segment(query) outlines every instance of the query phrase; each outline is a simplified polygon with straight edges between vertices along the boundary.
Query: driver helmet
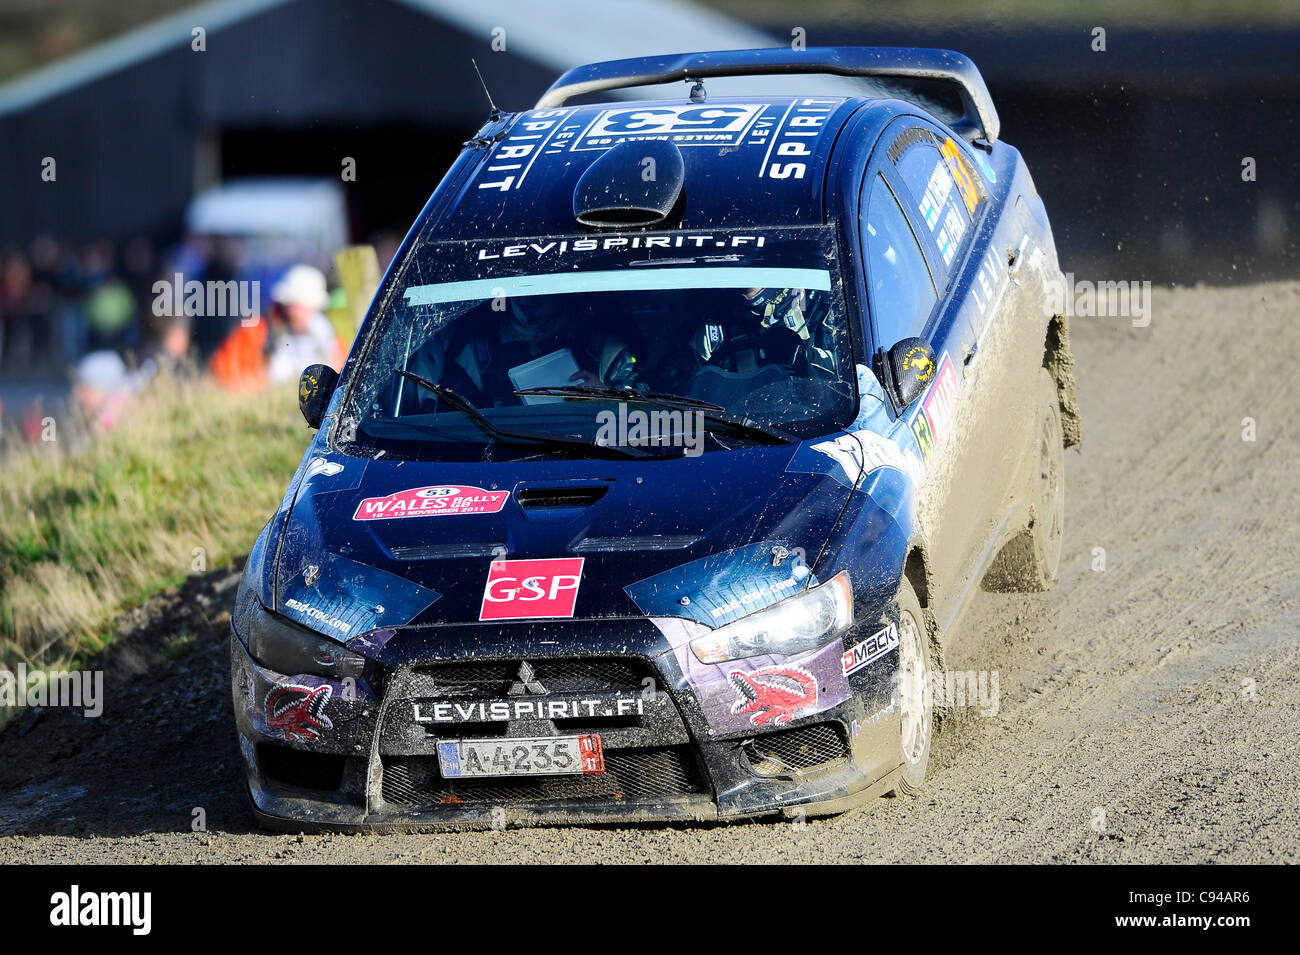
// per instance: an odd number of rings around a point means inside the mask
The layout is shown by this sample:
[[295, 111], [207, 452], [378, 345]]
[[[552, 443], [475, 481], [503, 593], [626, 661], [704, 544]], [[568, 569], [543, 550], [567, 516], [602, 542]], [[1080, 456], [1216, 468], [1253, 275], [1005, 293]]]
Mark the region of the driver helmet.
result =
[[553, 296], [543, 296], [527, 299], [523, 305], [518, 299], [510, 299], [509, 332], [512, 339], [519, 341], [533, 341], [547, 338], [557, 331], [563, 320], [563, 314], [557, 307]]
[[749, 288], [742, 292], [747, 309], [759, 322], [760, 327], [764, 329], [780, 324], [804, 338], [808, 336], [804, 314], [806, 310], [806, 293], [804, 289], [782, 288]]

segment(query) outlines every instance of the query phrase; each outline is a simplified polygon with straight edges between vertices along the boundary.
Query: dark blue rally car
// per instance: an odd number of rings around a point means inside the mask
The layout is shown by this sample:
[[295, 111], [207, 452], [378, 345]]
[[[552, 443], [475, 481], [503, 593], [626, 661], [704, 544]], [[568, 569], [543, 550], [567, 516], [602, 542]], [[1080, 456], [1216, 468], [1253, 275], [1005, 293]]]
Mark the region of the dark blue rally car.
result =
[[[999, 139], [999, 119], [978, 70], [961, 54], [926, 49], [846, 48], [714, 52], [593, 64], [565, 74], [530, 112], [491, 115], [429, 200], [388, 271], [341, 376], [320, 365], [304, 372], [299, 403], [316, 433], [277, 512], [252, 547], [232, 620], [232, 696], [250, 795], [260, 820], [275, 827], [474, 826], [645, 820], [705, 820], [839, 812], [883, 793], [914, 793], [926, 774], [944, 641], [976, 587], [1041, 590], [1053, 582], [1061, 551], [1064, 449], [1079, 440], [1066, 322], [1046, 304], [1060, 271], [1045, 210], [1019, 152]], [[709, 97], [711, 78], [803, 73], [869, 78], [889, 95]], [[680, 99], [564, 105], [614, 89], [685, 81]]]

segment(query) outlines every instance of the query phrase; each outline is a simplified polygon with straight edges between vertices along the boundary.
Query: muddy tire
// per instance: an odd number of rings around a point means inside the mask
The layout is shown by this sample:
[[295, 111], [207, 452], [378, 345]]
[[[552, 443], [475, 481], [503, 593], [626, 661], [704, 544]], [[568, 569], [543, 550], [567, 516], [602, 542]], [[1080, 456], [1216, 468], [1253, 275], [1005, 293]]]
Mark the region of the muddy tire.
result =
[[1056, 580], [1062, 549], [1064, 512], [1064, 437], [1058, 391], [1055, 381], [1046, 369], [1040, 369], [1037, 387], [1039, 393], [1035, 448], [1038, 459], [1031, 490], [1031, 513], [1029, 525], [1003, 547], [986, 574], [983, 584], [986, 590], [1008, 592], [1033, 592], [1049, 590]]
[[898, 596], [899, 636], [898, 704], [900, 713], [900, 752], [903, 774], [890, 796], [913, 796], [919, 793], [925, 777], [934, 729], [934, 715], [930, 691], [930, 674], [932, 667], [932, 657], [925, 615], [911, 584], [904, 579]]

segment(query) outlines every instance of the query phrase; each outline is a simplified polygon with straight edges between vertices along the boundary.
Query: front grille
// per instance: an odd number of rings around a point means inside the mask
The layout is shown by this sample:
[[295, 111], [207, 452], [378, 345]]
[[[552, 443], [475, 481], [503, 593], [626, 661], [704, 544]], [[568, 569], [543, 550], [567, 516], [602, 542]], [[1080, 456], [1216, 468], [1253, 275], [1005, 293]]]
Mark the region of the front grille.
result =
[[678, 711], [650, 662], [636, 657], [593, 657], [588, 656], [498, 660], [468, 659], [433, 661], [398, 671], [385, 691], [387, 701], [380, 728], [379, 753], [385, 757], [425, 757], [434, 755], [438, 739], [603, 734], [606, 751], [673, 747], [687, 743], [690, 737]]
[[308, 790], [337, 791], [341, 786], [346, 756], [334, 754], [311, 753], [271, 744], [262, 744], [257, 747], [258, 764], [263, 774], [271, 781]]
[[570, 800], [619, 802], [694, 795], [708, 791], [699, 767], [688, 746], [605, 751], [606, 772], [592, 775], [521, 778], [444, 779], [440, 774], [436, 757], [401, 757], [384, 759], [382, 793], [384, 801], [406, 807], [466, 804], [525, 804]]
[[782, 775], [784, 769], [805, 770], [836, 759], [847, 758], [849, 754], [847, 741], [841, 724], [829, 722], [782, 730], [756, 738], [745, 747], [745, 752], [755, 770], [764, 775]]
[[[549, 693], [620, 691], [639, 691], [643, 689], [643, 680], [654, 675], [649, 666], [631, 658], [555, 658], [529, 661], [536, 682], [542, 684]], [[412, 691], [430, 694], [501, 698], [518, 680], [521, 660], [502, 661], [464, 661], [440, 663], [416, 668], [411, 675]]]

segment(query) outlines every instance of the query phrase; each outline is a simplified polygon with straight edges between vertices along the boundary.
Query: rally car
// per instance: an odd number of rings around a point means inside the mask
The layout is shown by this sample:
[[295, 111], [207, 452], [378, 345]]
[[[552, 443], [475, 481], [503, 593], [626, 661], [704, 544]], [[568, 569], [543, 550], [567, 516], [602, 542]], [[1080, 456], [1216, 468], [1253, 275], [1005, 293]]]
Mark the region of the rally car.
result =
[[[304, 371], [299, 404], [316, 433], [279, 508], [251, 549], [232, 617], [232, 692], [249, 794], [262, 823], [286, 828], [490, 826], [831, 814], [886, 793], [915, 793], [927, 769], [944, 639], [977, 587], [1041, 589], [1053, 583], [1062, 548], [1063, 452], [1079, 440], [1066, 323], [1045, 304], [1060, 272], [1045, 209], [1019, 153], [999, 139], [999, 118], [976, 67], [960, 53], [924, 49], [838, 48], [731, 51], [598, 63], [566, 73], [531, 111], [491, 115], [434, 192], [389, 268], [342, 374], [318, 365]], [[802, 73], [863, 77], [920, 93], [709, 97], [713, 77]], [[682, 82], [679, 99], [565, 105], [620, 88]]]

